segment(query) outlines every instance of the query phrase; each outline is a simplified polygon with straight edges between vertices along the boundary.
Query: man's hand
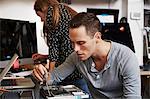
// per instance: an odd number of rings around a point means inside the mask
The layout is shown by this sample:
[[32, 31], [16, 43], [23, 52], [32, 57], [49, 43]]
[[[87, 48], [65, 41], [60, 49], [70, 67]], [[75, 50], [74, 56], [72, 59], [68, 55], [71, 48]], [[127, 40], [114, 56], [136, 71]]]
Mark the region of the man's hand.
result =
[[[49, 74], [46, 68], [45, 69], [46, 66], [41, 65], [43, 64], [38, 64], [38, 66], [37, 64], [33, 70], [33, 73], [32, 73], [34, 77], [38, 80], [42, 82], [45, 80], [45, 75], [48, 74]], [[45, 64], [48, 65], [50, 64]], [[46, 79], [47, 79], [47, 78], [46, 77]], [[50, 78], [49, 77], [49, 79], [50, 79]]]

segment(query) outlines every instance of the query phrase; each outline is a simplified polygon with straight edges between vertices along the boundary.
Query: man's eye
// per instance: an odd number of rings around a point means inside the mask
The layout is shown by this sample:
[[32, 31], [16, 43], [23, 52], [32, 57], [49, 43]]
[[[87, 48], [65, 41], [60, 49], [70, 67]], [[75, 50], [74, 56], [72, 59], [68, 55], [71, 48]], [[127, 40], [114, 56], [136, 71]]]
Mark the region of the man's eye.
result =
[[82, 45], [86, 42], [78, 42], [79, 45]]

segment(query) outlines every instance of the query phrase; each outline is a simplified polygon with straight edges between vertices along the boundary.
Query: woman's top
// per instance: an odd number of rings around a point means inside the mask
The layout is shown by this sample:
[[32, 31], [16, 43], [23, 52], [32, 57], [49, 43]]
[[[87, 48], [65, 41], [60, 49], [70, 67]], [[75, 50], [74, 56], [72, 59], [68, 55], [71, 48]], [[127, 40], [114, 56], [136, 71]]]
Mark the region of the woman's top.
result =
[[[68, 11], [63, 4], [60, 4], [59, 6], [60, 16], [59, 21], [56, 27], [53, 26], [53, 21], [52, 17], [53, 17], [52, 13], [53, 9], [50, 5], [48, 8], [46, 24], [47, 26], [47, 42], [49, 49], [49, 55], [48, 57], [50, 61], [55, 61], [56, 63], [56, 67], [64, 62], [67, 56], [69, 56], [73, 51], [73, 50], [69, 36], [69, 23], [71, 19], [71, 15]], [[81, 75], [76, 69], [75, 72], [69, 76], [70, 77], [66, 79], [70, 79], [72, 81], [76, 79], [82, 78], [81, 77]]]

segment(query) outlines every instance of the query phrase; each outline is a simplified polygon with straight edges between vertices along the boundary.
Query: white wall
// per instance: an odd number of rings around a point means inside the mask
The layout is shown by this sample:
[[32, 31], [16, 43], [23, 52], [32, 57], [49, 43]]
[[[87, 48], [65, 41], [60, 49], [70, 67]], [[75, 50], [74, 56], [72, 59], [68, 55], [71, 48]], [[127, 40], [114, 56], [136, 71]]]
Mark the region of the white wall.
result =
[[[87, 8], [102, 8], [106, 9], [108, 8], [115, 9], [119, 9], [119, 19], [124, 16], [129, 18], [129, 22], [133, 38], [136, 54], [138, 58], [140, 65], [144, 64], [143, 63], [143, 37], [142, 33], [143, 25], [143, 18], [144, 0], [72, 0], [72, 4], [70, 6], [76, 10], [77, 12], [81, 12], [86, 11]], [[48, 48], [45, 43], [43, 38], [42, 37], [42, 24], [39, 17], [37, 17], [33, 9], [33, 5], [35, 0], [0, 0], [0, 18], [6, 18], [15, 19], [32, 21], [37, 23], [37, 32], [38, 48], [38, 52], [43, 54], [47, 54], [48, 52]], [[137, 12], [141, 13], [141, 15], [140, 20], [131, 20], [130, 17], [130, 13], [132, 12]], [[150, 5], [145, 5], [148, 6]]]
[[70, 6], [78, 12], [86, 12], [87, 10], [87, 8], [93, 8], [108, 9], [119, 9], [120, 10], [119, 15], [119, 20], [122, 16], [122, 0], [119, 0], [115, 2], [113, 0], [109, 2], [109, 0], [85, 0], [87, 1], [81, 0], [72, 0], [72, 4]]
[[[142, 0], [128, 0], [128, 21], [130, 25], [131, 33], [132, 33], [133, 41], [136, 53], [137, 57], [138, 55], [138, 59], [139, 61], [141, 66], [143, 63], [143, 34], [144, 18], [144, 1]], [[140, 14], [140, 18], [137, 20], [130, 16], [135, 13], [139, 13]]]

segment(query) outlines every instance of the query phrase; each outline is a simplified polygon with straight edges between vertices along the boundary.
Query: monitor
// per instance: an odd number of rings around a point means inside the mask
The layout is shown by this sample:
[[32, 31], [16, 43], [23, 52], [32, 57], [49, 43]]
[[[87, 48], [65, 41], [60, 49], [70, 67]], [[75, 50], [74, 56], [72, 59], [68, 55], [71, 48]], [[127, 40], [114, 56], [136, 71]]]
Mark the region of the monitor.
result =
[[105, 39], [114, 41], [122, 44], [128, 46], [134, 53], [135, 51], [135, 50], [132, 37], [129, 24], [127, 23], [120, 23], [116, 24], [112, 23], [106, 23], [105, 26], [102, 27], [102, 39]]
[[96, 15], [102, 24], [103, 23], [114, 23], [114, 15], [104, 14], [100, 14], [102, 15]]
[[119, 10], [115, 9], [101, 9], [91, 8], [87, 8], [87, 12], [93, 13], [98, 17], [100, 21], [103, 25], [103, 26], [107, 23], [118, 23], [118, 18]]
[[28, 21], [18, 20], [8, 19], [0, 18], [0, 68], [3, 68], [7, 64], [14, 54], [15, 53], [17, 53], [19, 56], [19, 61], [20, 65], [29, 64], [33, 63], [33, 60], [31, 58], [32, 54], [37, 52], [37, 45], [36, 28], [36, 23], [31, 23]]

